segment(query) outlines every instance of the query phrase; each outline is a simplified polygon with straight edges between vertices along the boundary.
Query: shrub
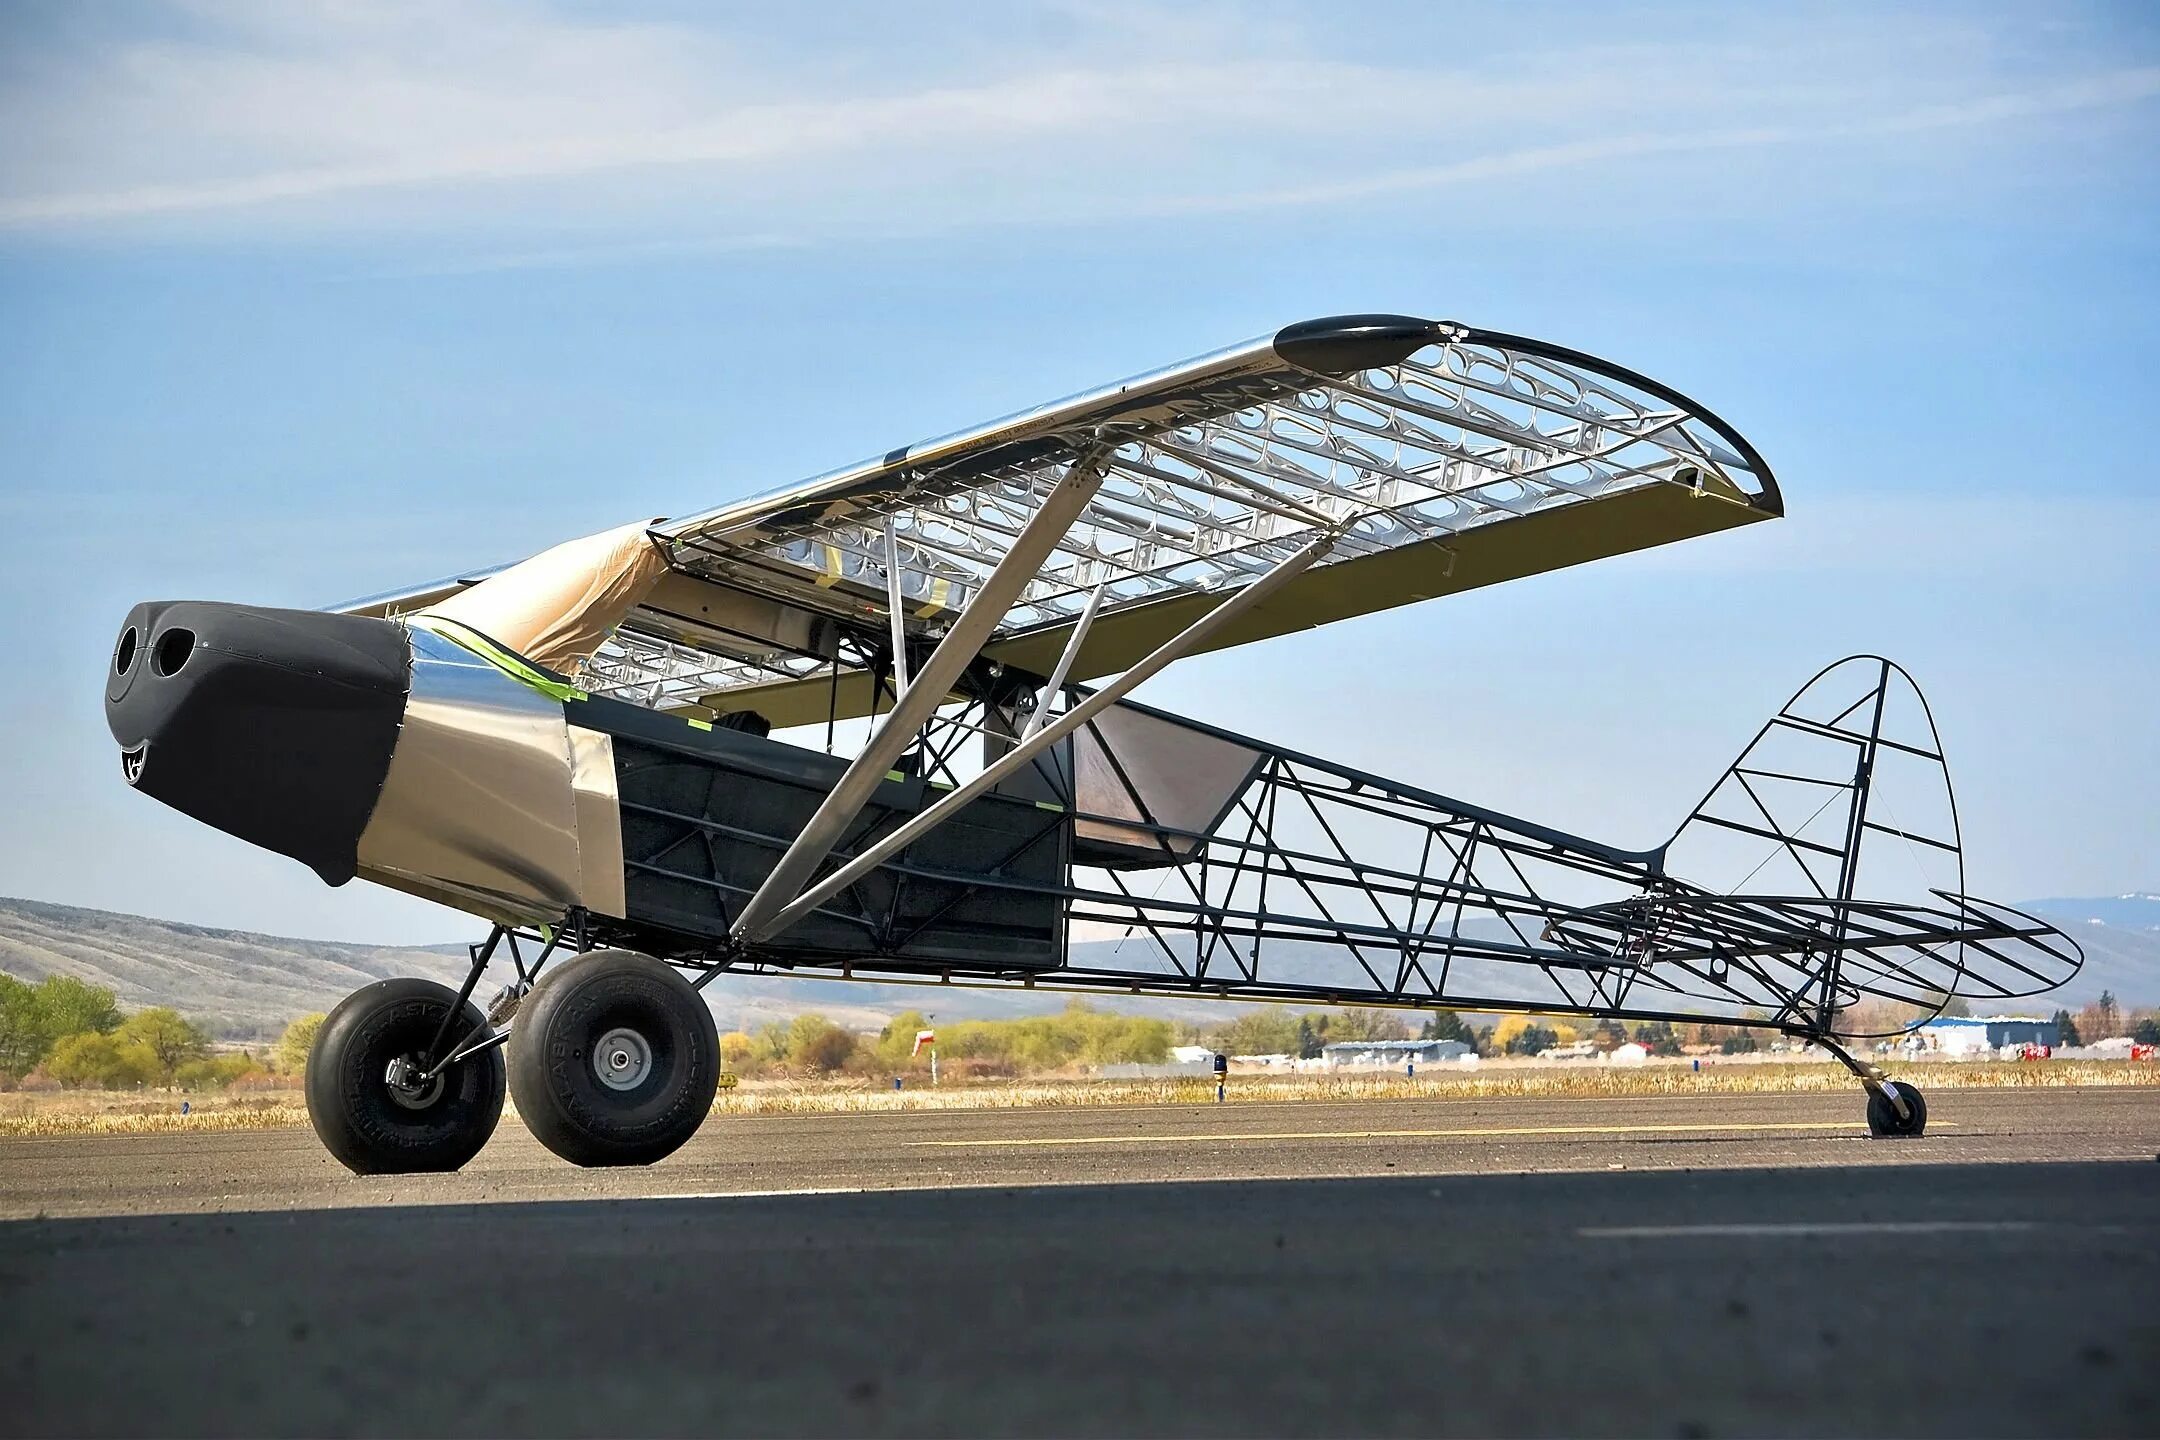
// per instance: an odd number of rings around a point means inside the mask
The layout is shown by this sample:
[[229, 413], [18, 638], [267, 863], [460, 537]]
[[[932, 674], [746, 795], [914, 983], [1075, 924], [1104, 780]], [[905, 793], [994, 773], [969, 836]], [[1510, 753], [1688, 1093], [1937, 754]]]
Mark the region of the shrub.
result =
[[308, 1056], [320, 1027], [327, 1017], [324, 1013], [317, 1012], [302, 1016], [291, 1022], [280, 1035], [274, 1050], [274, 1067], [280, 1074], [303, 1075]]
[[175, 1081], [182, 1088], [188, 1090], [224, 1089], [243, 1079], [261, 1072], [253, 1056], [244, 1053], [219, 1055], [182, 1063], [175, 1070]]
[[155, 1053], [144, 1043], [90, 1031], [65, 1037], [55, 1047], [44, 1068], [51, 1078], [68, 1088], [130, 1088], [156, 1082], [165, 1074]]
[[830, 1073], [841, 1069], [854, 1054], [857, 1042], [854, 1034], [839, 1027], [820, 1014], [799, 1015], [789, 1028], [788, 1060], [793, 1065], [820, 1073]]

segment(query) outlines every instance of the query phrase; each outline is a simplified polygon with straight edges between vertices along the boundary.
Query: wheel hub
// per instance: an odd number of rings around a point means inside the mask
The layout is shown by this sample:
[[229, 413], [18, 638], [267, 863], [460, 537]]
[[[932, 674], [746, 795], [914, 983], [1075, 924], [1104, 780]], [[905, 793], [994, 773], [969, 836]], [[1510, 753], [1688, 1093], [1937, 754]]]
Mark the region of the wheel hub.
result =
[[603, 1035], [592, 1049], [592, 1066], [597, 1079], [607, 1088], [617, 1091], [629, 1091], [641, 1085], [652, 1068], [652, 1053], [650, 1045], [640, 1033], [626, 1027], [618, 1027]]
[[389, 1094], [394, 1103], [407, 1110], [423, 1110], [432, 1106], [442, 1095], [446, 1082], [443, 1073], [423, 1080], [423, 1069], [414, 1056], [400, 1056], [391, 1060], [386, 1069], [385, 1079]]

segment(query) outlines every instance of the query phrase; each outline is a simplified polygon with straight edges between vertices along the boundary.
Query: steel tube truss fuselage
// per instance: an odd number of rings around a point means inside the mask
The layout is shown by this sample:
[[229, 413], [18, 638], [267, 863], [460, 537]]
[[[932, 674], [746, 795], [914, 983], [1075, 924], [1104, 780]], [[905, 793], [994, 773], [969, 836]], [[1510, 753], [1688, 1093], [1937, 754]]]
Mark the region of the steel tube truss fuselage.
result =
[[[1850, 894], [1717, 894], [1668, 871], [1666, 849], [1624, 850], [1128, 702], [1051, 751], [996, 799], [1033, 801], [1040, 815], [958, 870], [911, 845], [815, 908], [824, 943], [781, 934], [766, 946], [595, 918], [595, 934], [710, 971], [834, 973], [856, 978], [1329, 1004], [1554, 1012], [1757, 1025], [1802, 1035], [1828, 1034], [1863, 996], [1938, 1008], [1953, 994], [2005, 999], [2058, 985], [2077, 964], [2075, 947], [2044, 923], [1952, 891], [1893, 900]], [[925, 903], [927, 894], [965, 895], [967, 906], [1055, 907], [1054, 962], [1001, 966], [992, 959], [926, 962], [910, 949], [946, 911]], [[1040, 681], [1012, 672], [964, 707], [949, 707], [923, 734], [924, 807], [967, 778], [962, 760], [978, 736], [1016, 735], [1031, 715]], [[642, 865], [722, 891], [747, 893], [756, 883], [707, 866], [715, 838], [783, 853], [793, 836], [747, 828], [738, 815], [677, 810], [644, 818], [676, 828]], [[832, 854], [827, 875], [910, 820], [899, 810], [870, 817]], [[1198, 811], [1162, 776], [1208, 769], [1232, 776]]]

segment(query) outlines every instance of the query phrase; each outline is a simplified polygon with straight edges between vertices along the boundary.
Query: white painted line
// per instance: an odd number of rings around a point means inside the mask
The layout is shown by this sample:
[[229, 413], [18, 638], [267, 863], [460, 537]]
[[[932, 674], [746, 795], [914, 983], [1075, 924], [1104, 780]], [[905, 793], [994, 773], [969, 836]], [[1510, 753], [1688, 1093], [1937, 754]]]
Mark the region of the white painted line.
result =
[[1750, 1223], [1580, 1228], [1577, 1233], [1580, 1237], [1604, 1239], [1685, 1239], [1715, 1237], [1764, 1238], [1771, 1237], [2000, 1233], [2029, 1231], [2040, 1227], [2034, 1222], [2000, 1221], [1948, 1222]]

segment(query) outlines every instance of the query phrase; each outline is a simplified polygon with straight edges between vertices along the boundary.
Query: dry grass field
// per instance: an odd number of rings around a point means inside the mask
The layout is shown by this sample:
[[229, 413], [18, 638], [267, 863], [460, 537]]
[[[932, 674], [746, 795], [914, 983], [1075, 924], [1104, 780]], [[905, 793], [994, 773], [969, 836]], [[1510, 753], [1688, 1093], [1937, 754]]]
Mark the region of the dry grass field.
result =
[[[1234, 1074], [1228, 1079], [1225, 1102], [1341, 1101], [1416, 1098], [1556, 1098], [1731, 1093], [1786, 1093], [1840, 1090], [1855, 1084], [1840, 1066], [1825, 1063], [1721, 1062], [1696, 1071], [1681, 1063], [1625, 1067], [1591, 1064], [1489, 1064], [1473, 1069], [1452, 1068], [1411, 1078], [1382, 1071], [1292, 1075]], [[1215, 1099], [1211, 1077], [1100, 1080], [1078, 1076], [892, 1088], [889, 1082], [847, 1077], [821, 1080], [751, 1080], [721, 1092], [714, 1109], [720, 1114], [843, 1113], [1204, 1103]], [[298, 1090], [197, 1095], [76, 1091], [0, 1095], [0, 1137], [182, 1133], [302, 1126], [308, 1119]], [[2058, 1059], [2041, 1062], [1947, 1062], [1900, 1065], [1892, 1073], [1927, 1090], [2096, 1086], [2160, 1086], [2160, 1063]]]

